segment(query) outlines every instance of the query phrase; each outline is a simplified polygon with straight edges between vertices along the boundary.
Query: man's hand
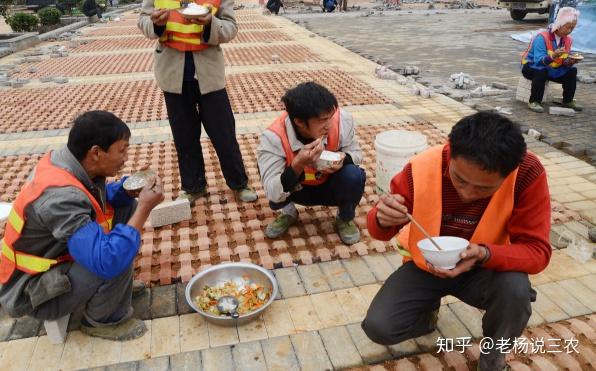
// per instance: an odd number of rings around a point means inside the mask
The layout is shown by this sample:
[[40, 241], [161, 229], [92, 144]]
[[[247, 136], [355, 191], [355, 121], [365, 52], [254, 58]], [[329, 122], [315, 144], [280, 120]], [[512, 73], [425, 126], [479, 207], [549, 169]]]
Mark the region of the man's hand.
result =
[[477, 244], [470, 244], [465, 251], [460, 254], [461, 259], [453, 269], [447, 270], [435, 267], [431, 264], [427, 262], [428, 267], [430, 272], [436, 276], [442, 278], [453, 278], [472, 269], [472, 268], [485, 259], [487, 252], [486, 248]]
[[201, 16], [195, 19], [189, 19], [188, 21], [191, 23], [205, 26], [210, 24], [212, 20], [212, 12], [211, 14], [212, 9], [212, 5], [210, 4], [205, 4], [204, 6], [208, 8], [210, 12], [203, 16]]
[[555, 59], [559, 58], [562, 54], [566, 53], [565, 49], [563, 48], [559, 48], [555, 50], [552, 57]]
[[379, 225], [384, 228], [406, 224], [409, 220], [406, 214], [408, 212], [407, 208], [404, 204], [405, 200], [400, 194], [385, 194], [380, 197], [376, 206], [377, 210], [376, 218]]
[[156, 206], [163, 201], [165, 197], [163, 193], [163, 186], [161, 182], [157, 177], [153, 177], [141, 191], [138, 198], [138, 208], [144, 211], [149, 212]]
[[299, 175], [303, 172], [305, 167], [310, 166], [319, 158], [324, 148], [321, 137], [303, 147], [294, 158], [291, 165], [295, 173]]
[[166, 26], [169, 15], [169, 10], [167, 9], [157, 9], [153, 11], [153, 12], [150, 16], [151, 21], [156, 25], [159, 26]]
[[347, 155], [343, 152], [338, 152], [342, 158], [339, 160], [333, 165], [324, 169], [321, 169], [320, 172], [324, 174], [332, 174], [340, 170], [343, 166], [343, 162], [346, 156]]

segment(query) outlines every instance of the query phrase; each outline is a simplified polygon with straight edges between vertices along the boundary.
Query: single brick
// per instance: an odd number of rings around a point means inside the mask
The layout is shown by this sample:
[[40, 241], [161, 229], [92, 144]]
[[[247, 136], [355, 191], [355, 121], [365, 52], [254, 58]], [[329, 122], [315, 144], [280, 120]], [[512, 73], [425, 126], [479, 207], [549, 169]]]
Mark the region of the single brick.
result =
[[251, 342], [241, 343], [234, 346], [232, 350], [233, 358], [236, 366], [236, 370], [251, 371], [259, 371], [267, 369], [265, 358], [260, 342], [256, 341]]
[[296, 238], [292, 239], [292, 246], [298, 249], [304, 248], [306, 245], [306, 241], [302, 238]]
[[320, 248], [316, 250], [316, 254], [322, 262], [327, 262], [331, 261], [332, 255], [328, 248]]
[[336, 245], [335, 248], [335, 254], [341, 258], [343, 259], [347, 259], [350, 258], [351, 254], [350, 253], [350, 249], [348, 246], [341, 244], [343, 245]]
[[382, 253], [386, 251], [386, 246], [384, 242], [376, 240], [373, 241], [369, 243], [369, 245], [370, 248], [375, 250], [380, 253]]
[[342, 260], [342, 263], [352, 280], [356, 286], [361, 286], [378, 282], [363, 259], [359, 257], [354, 258]]
[[432, 355], [428, 354], [424, 353], [426, 354], [421, 354], [418, 356], [420, 369], [424, 371], [433, 371], [442, 369], [443, 367], [439, 359]]
[[313, 264], [313, 257], [311, 252], [306, 250], [302, 250], [298, 252], [298, 254], [302, 263], [308, 265]]
[[331, 261], [325, 262], [319, 264], [332, 290], [336, 290], [341, 289], [354, 287], [354, 284], [351, 279], [348, 273], [343, 266], [340, 261]]
[[283, 253], [279, 255], [279, 258], [283, 267], [286, 268], [295, 266], [294, 265], [293, 258], [291, 254], [287, 253]]
[[352, 246], [360, 256], [363, 256], [368, 254], [368, 246], [364, 243], [361, 242], [357, 243]]
[[298, 272], [302, 280], [305, 289], [308, 294], [313, 294], [328, 291], [330, 290], [330, 288], [319, 265], [303, 265], [297, 267]]
[[358, 366], [362, 364], [362, 360], [345, 326], [341, 326], [318, 330], [332, 364], [335, 369], [344, 369]]
[[170, 356], [170, 370], [191, 371], [202, 371], [201, 362], [201, 351], [192, 351], [190, 352], [184, 352], [176, 354]]
[[283, 298], [288, 298], [300, 296], [305, 295], [306, 293], [301, 279], [296, 268], [290, 267], [292, 268], [285, 268], [273, 270], [276, 277], [281, 294]]
[[282, 240], [277, 240], [272, 243], [272, 247], [280, 253], [286, 252], [288, 248], [288, 245], [286, 241]]
[[176, 315], [176, 285], [168, 285], [164, 286], [159, 286], [152, 288], [151, 303], [151, 314], [152, 318], [156, 318], [167, 317]]
[[294, 352], [292, 344], [288, 336], [282, 336], [280, 337], [276, 337], [261, 341], [263, 351], [266, 361], [269, 370], [274, 370], [278, 371], [287, 370], [299, 370], [299, 366], [298, 361]]
[[246, 245], [240, 245], [235, 248], [235, 254], [239, 256], [239, 258], [249, 258], [250, 251], [250, 247]]
[[187, 199], [183, 199], [167, 202], [163, 202], [154, 208], [151, 212], [149, 217], [151, 224], [154, 228], [179, 222], [184, 220], [188, 220], [192, 218], [190, 204]]
[[326, 352], [318, 332], [314, 331], [308, 332], [290, 335], [290, 338], [300, 365], [303, 370], [331, 370], [333, 367]]

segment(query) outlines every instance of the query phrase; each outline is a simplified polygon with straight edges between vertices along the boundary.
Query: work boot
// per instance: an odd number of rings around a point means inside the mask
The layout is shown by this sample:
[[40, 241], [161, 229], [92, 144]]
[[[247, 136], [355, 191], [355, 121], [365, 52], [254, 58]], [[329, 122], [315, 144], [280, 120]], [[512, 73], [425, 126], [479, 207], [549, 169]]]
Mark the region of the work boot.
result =
[[348, 245], [352, 245], [360, 241], [360, 232], [357, 226], [353, 221], [344, 221], [340, 218], [336, 216], [335, 226], [340, 238], [344, 244]]
[[246, 202], [254, 202], [256, 201], [258, 197], [256, 192], [250, 187], [246, 185], [243, 189], [237, 190], [235, 191], [241, 201]]
[[188, 199], [191, 206], [194, 205], [194, 204], [197, 199], [208, 195], [208, 192], [206, 188], [204, 188], [197, 192], [189, 192], [182, 190], [180, 191], [176, 200]]
[[142, 320], [134, 318], [130, 318], [122, 323], [114, 325], [99, 327], [94, 327], [88, 324], [84, 319], [81, 324], [81, 331], [87, 335], [117, 341], [123, 341], [136, 339], [142, 336], [147, 332], [147, 328]]
[[532, 111], [539, 113], [543, 113], [544, 112], [544, 108], [542, 107], [540, 103], [536, 102], [531, 102], [529, 103], [528, 104], [528, 108]]
[[134, 298], [142, 295], [145, 291], [146, 286], [144, 282], [144, 281], [137, 280], [133, 280], [132, 289], [132, 297]]
[[562, 106], [566, 108], [570, 108], [574, 110], [574, 111], [578, 111], [578, 112], [583, 110], [583, 106], [579, 104], [576, 100], [572, 100], [571, 102], [566, 102], [568, 103], [563, 102], [562, 105]]
[[285, 234], [289, 227], [296, 223], [297, 218], [291, 215], [281, 213], [273, 222], [266, 226], [265, 232], [265, 236], [271, 239], [275, 239]]

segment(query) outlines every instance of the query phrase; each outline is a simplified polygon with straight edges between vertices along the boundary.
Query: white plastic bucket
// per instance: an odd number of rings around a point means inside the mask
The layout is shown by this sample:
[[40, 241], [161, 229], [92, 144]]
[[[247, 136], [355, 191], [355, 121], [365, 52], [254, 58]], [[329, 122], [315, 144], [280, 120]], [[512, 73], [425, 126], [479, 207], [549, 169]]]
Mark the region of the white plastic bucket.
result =
[[390, 182], [393, 177], [402, 170], [404, 166], [408, 163], [411, 157], [424, 151], [427, 147], [427, 140], [426, 136], [418, 132], [401, 130], [390, 130], [378, 134], [375, 139], [376, 161], [376, 191], [378, 194], [389, 193], [390, 189]]

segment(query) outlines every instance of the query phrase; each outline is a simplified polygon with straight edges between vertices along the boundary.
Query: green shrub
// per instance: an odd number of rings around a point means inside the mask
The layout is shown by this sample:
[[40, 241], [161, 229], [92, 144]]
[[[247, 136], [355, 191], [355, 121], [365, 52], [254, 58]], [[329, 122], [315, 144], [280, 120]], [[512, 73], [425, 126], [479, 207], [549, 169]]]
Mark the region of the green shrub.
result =
[[39, 20], [37, 16], [33, 14], [25, 13], [16, 13], [10, 16], [5, 19], [13, 31], [18, 32], [32, 32], [36, 30], [39, 22]]
[[46, 26], [51, 25], [55, 25], [60, 23], [61, 13], [58, 9], [51, 7], [45, 7], [39, 10], [37, 14], [39, 18], [41, 24]]

